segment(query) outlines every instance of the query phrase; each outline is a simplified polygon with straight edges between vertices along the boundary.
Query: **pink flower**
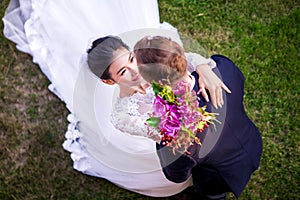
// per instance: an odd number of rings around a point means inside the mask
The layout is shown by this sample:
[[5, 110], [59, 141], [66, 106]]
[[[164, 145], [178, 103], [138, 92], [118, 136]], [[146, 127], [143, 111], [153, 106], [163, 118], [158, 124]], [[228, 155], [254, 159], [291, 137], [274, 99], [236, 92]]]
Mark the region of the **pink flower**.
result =
[[168, 109], [168, 105], [166, 101], [159, 96], [156, 96], [156, 97], [153, 104], [154, 108], [153, 106], [154, 110], [154, 113], [156, 117], [160, 117], [164, 115], [166, 114], [164, 113], [166, 113]]
[[162, 128], [163, 131], [164, 129], [164, 134], [169, 136], [172, 137], [176, 137], [177, 133], [179, 132], [181, 128], [180, 121], [174, 120], [170, 120], [170, 118], [165, 118], [167, 119], [163, 121], [162, 120], [160, 125]]
[[175, 137], [177, 134], [181, 129], [181, 123], [180, 119], [181, 115], [180, 115], [178, 107], [175, 105], [169, 105], [167, 110], [166, 115], [162, 116], [161, 121], [159, 125], [160, 129], [164, 130], [164, 134], [169, 135], [167, 136]]

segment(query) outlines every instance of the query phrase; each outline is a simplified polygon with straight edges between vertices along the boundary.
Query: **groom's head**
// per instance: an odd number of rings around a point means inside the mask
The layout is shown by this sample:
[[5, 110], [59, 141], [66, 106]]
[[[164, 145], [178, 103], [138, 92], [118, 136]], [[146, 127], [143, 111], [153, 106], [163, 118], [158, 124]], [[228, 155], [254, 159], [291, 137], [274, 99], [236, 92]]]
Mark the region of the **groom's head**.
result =
[[177, 43], [168, 38], [160, 36], [150, 37], [152, 36], [146, 36], [137, 42], [134, 48], [134, 52], [136, 57], [139, 70], [140, 73], [145, 80], [149, 82], [156, 81], [161, 81], [164, 83], [169, 83], [173, 84], [181, 80], [187, 71], [187, 64], [186, 59], [184, 53], [184, 49]]

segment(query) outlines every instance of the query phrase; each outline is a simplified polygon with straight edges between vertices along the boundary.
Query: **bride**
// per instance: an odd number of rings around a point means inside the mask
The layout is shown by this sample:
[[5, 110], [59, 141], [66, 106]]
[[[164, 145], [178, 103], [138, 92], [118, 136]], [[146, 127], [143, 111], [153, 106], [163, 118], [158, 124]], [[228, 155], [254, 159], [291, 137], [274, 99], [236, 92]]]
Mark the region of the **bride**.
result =
[[[33, 62], [37, 63], [50, 81], [49, 89], [63, 101], [70, 112], [68, 129], [65, 135], [66, 139], [63, 145], [64, 149], [70, 152], [74, 168], [86, 174], [106, 179], [123, 188], [142, 194], [152, 196], [169, 196], [180, 192], [193, 183], [191, 179], [179, 184], [168, 181], [164, 176], [156, 153], [155, 142], [147, 138], [124, 134], [113, 126], [110, 121], [110, 114], [112, 110], [114, 101], [117, 97], [119, 92], [115, 85], [108, 85], [101, 82], [87, 69], [86, 56], [86, 51], [91, 45], [91, 40], [108, 35], [119, 35], [131, 48], [136, 41], [146, 34], [153, 33], [167, 35], [180, 42], [180, 38], [175, 28], [166, 23], [160, 23], [157, 2], [152, 0], [143, 1], [137, 0], [122, 1], [118, 0], [107, 1], [103, 0], [77, 1], [73, 0], [67, 1], [29, 0], [11, 0], [3, 19], [5, 36], [16, 43], [19, 50], [29, 54], [33, 57]], [[137, 33], [133, 30], [142, 30]]]

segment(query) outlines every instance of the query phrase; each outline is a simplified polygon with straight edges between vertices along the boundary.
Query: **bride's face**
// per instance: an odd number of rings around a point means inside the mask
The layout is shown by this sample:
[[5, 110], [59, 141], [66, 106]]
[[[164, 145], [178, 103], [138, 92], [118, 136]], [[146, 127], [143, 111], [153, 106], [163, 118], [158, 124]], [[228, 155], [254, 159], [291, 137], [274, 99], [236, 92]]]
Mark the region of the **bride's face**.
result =
[[139, 85], [142, 81], [143, 80], [141, 76], [138, 71], [137, 63], [136, 59], [133, 54], [133, 53], [125, 49], [121, 49], [123, 50], [118, 50], [116, 53], [117, 56], [115, 56], [116, 58], [112, 63], [110, 66], [109, 70], [111, 77], [115, 83], [119, 84], [120, 85], [128, 87], [135, 86]]

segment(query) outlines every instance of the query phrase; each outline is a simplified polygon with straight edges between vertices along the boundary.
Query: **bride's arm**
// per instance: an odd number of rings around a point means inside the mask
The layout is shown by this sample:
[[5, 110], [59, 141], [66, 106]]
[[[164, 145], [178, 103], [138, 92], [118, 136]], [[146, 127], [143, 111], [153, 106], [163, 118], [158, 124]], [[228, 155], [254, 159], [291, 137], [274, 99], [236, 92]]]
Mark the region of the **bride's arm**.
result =
[[222, 107], [223, 103], [222, 89], [224, 89], [226, 92], [231, 93], [231, 92], [228, 88], [223, 82], [212, 70], [215, 66], [216, 68], [216, 63], [210, 58], [207, 59], [200, 55], [195, 53], [185, 53], [186, 58], [188, 63], [188, 70], [191, 72], [196, 70], [199, 75], [199, 81], [198, 79], [200, 91], [199, 89], [199, 91], [206, 100], [207, 101], [209, 101], [208, 95], [205, 89], [207, 89], [209, 92], [212, 103], [213, 104], [215, 108]]
[[[150, 110], [144, 107], [148, 105], [143, 105], [135, 104], [135, 102], [129, 102], [134, 104], [136, 105], [127, 105], [130, 104], [125, 101], [126, 102], [120, 102], [120, 101], [116, 103], [111, 115], [111, 121], [115, 128], [126, 134], [145, 137], [149, 138], [155, 141], [156, 142], [160, 142], [161, 138], [160, 135], [157, 130], [152, 127], [148, 127], [145, 123], [147, 118], [148, 118], [148, 114], [143, 112], [145, 111], [149, 111]], [[144, 111], [141, 111], [140, 107], [143, 107]]]

